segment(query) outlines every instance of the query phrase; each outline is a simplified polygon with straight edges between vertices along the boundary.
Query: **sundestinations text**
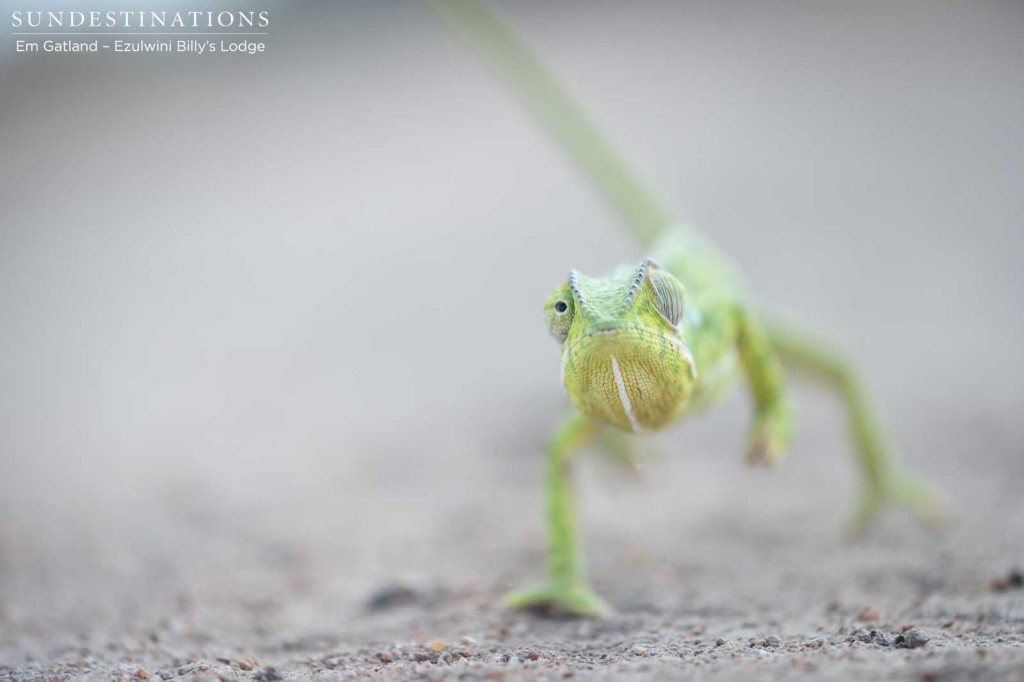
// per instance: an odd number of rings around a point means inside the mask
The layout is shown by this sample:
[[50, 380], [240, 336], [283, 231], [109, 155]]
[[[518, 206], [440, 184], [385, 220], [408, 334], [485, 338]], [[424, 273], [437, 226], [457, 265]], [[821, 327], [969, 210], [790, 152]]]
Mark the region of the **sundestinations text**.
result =
[[11, 28], [45, 28], [49, 29], [70, 28], [79, 29], [106, 28], [268, 28], [270, 24], [270, 11], [163, 11], [137, 10], [105, 11], [28, 11], [16, 10], [11, 13]]

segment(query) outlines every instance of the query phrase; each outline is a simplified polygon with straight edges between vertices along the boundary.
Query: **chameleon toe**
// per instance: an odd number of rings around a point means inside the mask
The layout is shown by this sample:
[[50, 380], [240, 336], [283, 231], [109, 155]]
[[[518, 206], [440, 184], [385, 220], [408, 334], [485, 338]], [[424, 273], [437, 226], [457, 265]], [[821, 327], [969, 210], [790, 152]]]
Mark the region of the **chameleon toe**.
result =
[[584, 586], [563, 586], [544, 584], [505, 595], [502, 601], [507, 608], [518, 609], [539, 610], [578, 617], [607, 618], [614, 615], [614, 609], [593, 591]]

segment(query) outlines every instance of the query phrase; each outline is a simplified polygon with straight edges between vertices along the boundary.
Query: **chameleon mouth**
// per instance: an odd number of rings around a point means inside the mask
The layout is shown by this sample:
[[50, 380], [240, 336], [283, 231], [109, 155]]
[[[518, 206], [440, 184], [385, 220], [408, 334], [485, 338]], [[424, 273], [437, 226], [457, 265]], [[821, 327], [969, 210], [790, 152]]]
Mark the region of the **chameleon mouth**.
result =
[[603, 338], [614, 339], [621, 335], [628, 336], [634, 334], [640, 334], [650, 337], [659, 339], [669, 344], [677, 350], [683, 358], [688, 366], [692, 379], [696, 380], [698, 376], [697, 368], [692, 353], [686, 343], [677, 338], [641, 327], [625, 325], [609, 325], [598, 326], [584, 335], [569, 351], [585, 346], [594, 341]]

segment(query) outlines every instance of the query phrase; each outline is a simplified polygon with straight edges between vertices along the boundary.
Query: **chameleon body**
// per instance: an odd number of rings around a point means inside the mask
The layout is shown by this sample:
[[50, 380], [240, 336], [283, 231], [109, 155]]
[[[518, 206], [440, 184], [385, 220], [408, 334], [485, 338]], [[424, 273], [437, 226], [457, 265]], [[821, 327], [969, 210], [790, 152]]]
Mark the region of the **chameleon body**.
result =
[[574, 270], [549, 296], [543, 308], [550, 332], [561, 344], [560, 377], [575, 409], [553, 433], [546, 448], [546, 501], [548, 520], [548, 578], [543, 584], [506, 596], [505, 605], [518, 608], [547, 607], [577, 615], [602, 616], [611, 613], [610, 607], [588, 587], [578, 536], [570, 462], [575, 453], [597, 438], [611, 450], [623, 446], [615, 432], [643, 433], [657, 431], [710, 407], [738, 382], [746, 382], [754, 406], [746, 456], [751, 465], [773, 465], [781, 459], [792, 436], [791, 408], [785, 392], [783, 367], [811, 375], [835, 389], [846, 411], [862, 485], [851, 527], [862, 530], [885, 504], [899, 505], [927, 521], [939, 520], [945, 510], [942, 495], [897, 465], [854, 370], [829, 345], [788, 328], [765, 324], [739, 271], [712, 243], [674, 215], [639, 181], [582, 110], [524, 45], [495, 15], [477, 0], [428, 0], [428, 4], [480, 53], [633, 228], [652, 257], [602, 277], [589, 277]]

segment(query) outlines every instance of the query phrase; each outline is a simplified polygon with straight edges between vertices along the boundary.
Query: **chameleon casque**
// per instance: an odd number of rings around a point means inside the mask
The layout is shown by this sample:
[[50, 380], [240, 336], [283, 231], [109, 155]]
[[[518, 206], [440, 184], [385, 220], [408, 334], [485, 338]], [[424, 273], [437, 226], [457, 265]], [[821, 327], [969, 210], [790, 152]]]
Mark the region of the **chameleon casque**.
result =
[[903, 507], [926, 522], [940, 521], [945, 509], [944, 496], [897, 464], [852, 367], [827, 345], [788, 328], [764, 323], [748, 287], [731, 262], [709, 241], [675, 215], [639, 181], [583, 111], [530, 51], [489, 9], [477, 0], [428, 0], [428, 4], [482, 56], [635, 230], [651, 257], [602, 277], [589, 277], [574, 270], [550, 294], [543, 309], [550, 332], [561, 345], [560, 378], [575, 408], [551, 437], [546, 448], [546, 505], [548, 517], [548, 577], [541, 585], [506, 596], [505, 604], [517, 608], [545, 607], [581, 616], [605, 616], [612, 609], [588, 587], [579, 543], [569, 463], [573, 454], [596, 438], [614, 448], [616, 432], [640, 433], [656, 431], [710, 407], [739, 381], [747, 384], [754, 405], [746, 458], [751, 465], [773, 465], [782, 458], [792, 435], [792, 415], [785, 389], [783, 367], [811, 375], [835, 389], [846, 412], [862, 485], [851, 526], [861, 531], [887, 503]]

